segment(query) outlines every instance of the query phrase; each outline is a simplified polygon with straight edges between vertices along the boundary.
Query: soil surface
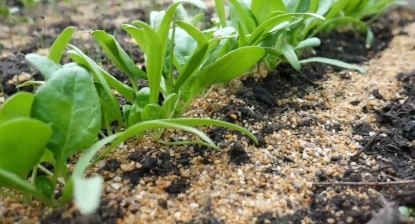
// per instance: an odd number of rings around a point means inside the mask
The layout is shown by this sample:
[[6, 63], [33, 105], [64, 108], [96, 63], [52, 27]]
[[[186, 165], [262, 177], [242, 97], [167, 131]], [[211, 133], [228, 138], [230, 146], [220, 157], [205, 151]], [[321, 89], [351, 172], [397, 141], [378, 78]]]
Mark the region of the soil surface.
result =
[[[238, 133], [220, 128], [204, 129], [221, 149], [216, 151], [202, 146], [166, 146], [148, 137], [128, 141], [90, 171], [105, 178], [104, 194], [97, 214], [82, 217], [73, 204], [53, 209], [36, 202], [25, 204], [5, 196], [0, 196], [0, 223], [368, 223], [413, 223], [413, 220], [400, 220], [398, 206], [415, 206], [415, 17], [413, 12], [397, 8], [384, 15], [371, 25], [376, 38], [371, 48], [365, 48], [365, 35], [347, 31], [321, 35], [322, 46], [314, 50], [316, 55], [338, 59], [362, 65], [367, 71], [365, 75], [320, 64], [306, 64], [300, 73], [284, 64], [265, 75], [251, 75], [235, 81], [228, 86], [215, 87], [206, 97], [197, 99], [185, 116], [194, 117], [210, 117], [242, 125], [255, 134], [261, 142], [257, 145]], [[129, 49], [138, 63], [144, 61], [139, 51], [120, 29], [120, 24], [147, 18], [147, 10], [137, 3], [111, 2], [104, 1], [96, 3], [59, 3], [55, 5], [45, 4], [32, 11], [19, 11], [15, 16], [0, 24], [0, 71], [1, 89], [0, 102], [17, 91], [16, 85], [30, 79], [41, 78], [24, 60], [24, 54], [35, 52], [45, 55], [53, 39], [67, 26], [75, 26], [78, 30], [72, 43], [106, 66], [113, 74], [122, 79], [124, 76], [111, 65], [88, 34], [91, 29], [102, 29], [116, 34], [122, 45]], [[166, 131], [162, 138], [168, 141], [193, 137], [177, 131]]]

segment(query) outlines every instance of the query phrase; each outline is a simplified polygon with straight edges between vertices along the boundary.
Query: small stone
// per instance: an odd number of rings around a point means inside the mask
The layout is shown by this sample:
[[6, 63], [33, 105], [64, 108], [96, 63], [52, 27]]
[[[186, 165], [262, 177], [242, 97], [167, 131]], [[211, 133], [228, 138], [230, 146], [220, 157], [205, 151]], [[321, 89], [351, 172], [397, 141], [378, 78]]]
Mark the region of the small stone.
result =
[[116, 183], [112, 183], [111, 186], [113, 188], [116, 190], [120, 189], [121, 185], [122, 184]]
[[135, 169], [135, 162], [133, 161], [127, 164], [121, 164], [120, 167], [123, 172], [126, 172], [131, 171]]
[[333, 218], [329, 218], [325, 221], [328, 221], [326, 222], [330, 224], [335, 223], [335, 220]]
[[190, 208], [194, 209], [198, 209], [199, 207], [200, 206], [196, 203], [191, 203], [190, 206]]

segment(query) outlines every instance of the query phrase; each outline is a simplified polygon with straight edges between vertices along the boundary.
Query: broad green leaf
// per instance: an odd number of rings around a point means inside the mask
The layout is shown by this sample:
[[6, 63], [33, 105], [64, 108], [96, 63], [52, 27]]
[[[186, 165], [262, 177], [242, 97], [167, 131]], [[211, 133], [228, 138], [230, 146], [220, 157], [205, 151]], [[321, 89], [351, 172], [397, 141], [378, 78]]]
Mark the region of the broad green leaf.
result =
[[65, 28], [62, 32], [57, 38], [52, 45], [49, 51], [49, 55], [48, 58], [52, 61], [57, 64], [60, 64], [60, 61], [67, 45], [72, 37], [74, 32], [75, 32], [75, 28], [71, 26]]
[[143, 121], [159, 119], [161, 118], [161, 112], [162, 107], [160, 105], [156, 104], [147, 104], [144, 108], [142, 112], [141, 117]]
[[81, 213], [81, 214], [86, 215], [94, 213], [98, 208], [100, 203], [100, 199], [103, 188], [103, 179], [101, 176], [97, 176], [85, 178], [75, 176], [73, 177], [74, 187], [74, 201]]
[[41, 175], [35, 177], [35, 185], [38, 192], [47, 198], [52, 198], [55, 190], [55, 188], [53, 185], [52, 181], [48, 177]]
[[190, 58], [196, 49], [197, 47], [197, 43], [187, 32], [180, 28], [176, 28], [175, 32], [174, 45], [174, 56], [178, 63], [180, 69], [183, 67]]
[[131, 126], [142, 121], [142, 113], [146, 105], [150, 104], [150, 88], [148, 87], [143, 87], [137, 92], [135, 101], [132, 106], [128, 109], [128, 113], [126, 114], [125, 114], [127, 121], [127, 126]]
[[42, 121], [51, 125], [53, 132], [52, 137], [48, 144], [48, 149], [53, 152], [58, 164], [62, 163], [70, 156], [74, 153], [89, 147], [96, 139], [101, 127], [101, 108], [98, 94], [95, 88], [91, 74], [81, 67], [77, 66], [72, 66], [59, 69], [50, 80], [38, 89], [36, 93], [32, 108], [32, 116]]
[[137, 93], [135, 103], [139, 106], [143, 108], [148, 104], [150, 103], [150, 88], [148, 87], [142, 87]]
[[24, 92], [18, 92], [10, 97], [1, 107], [0, 110], [0, 123], [1, 123], [8, 120], [19, 117], [30, 117], [32, 105], [34, 99], [34, 95], [32, 93]]
[[143, 107], [142, 107], [137, 104], [133, 104], [126, 112], [125, 114], [127, 121], [127, 127], [131, 126], [138, 123], [142, 121], [142, 117], [141, 115], [143, 111]]
[[100, 30], [96, 30], [90, 34], [96, 39], [103, 49], [105, 53], [109, 58], [119, 69], [130, 77], [131, 81], [136, 81], [137, 77], [143, 79], [147, 79], [146, 73], [145, 73], [136, 66], [134, 62], [127, 54], [122, 48], [113, 36], [108, 34], [104, 31]]
[[[106, 96], [109, 100], [109, 102], [113, 108], [120, 108], [120, 106], [117, 97], [112, 93], [111, 86], [122, 94], [125, 98], [131, 102], [134, 100], [134, 90], [130, 89], [117, 80], [106, 72], [101, 68], [90, 58], [86, 55], [80, 50], [74, 46], [70, 45], [73, 50], [68, 51], [68, 53], [72, 59], [92, 72], [95, 80], [101, 84], [105, 91]], [[120, 109], [114, 116], [117, 116], [117, 121], [120, 126], [124, 123]], [[120, 87], [116, 88], [115, 86]]]
[[32, 53], [25, 56], [25, 59], [37, 69], [43, 75], [45, 80], [49, 80], [56, 71], [60, 69], [60, 66], [56, 63], [49, 59], [43, 56], [41, 56], [37, 54]]
[[257, 63], [265, 54], [265, 49], [258, 47], [251, 46], [249, 47], [243, 47], [230, 52], [221, 58], [218, 59], [214, 62], [201, 70], [195, 81], [195, 85], [196, 91], [201, 91], [206, 87], [210, 85], [215, 84], [226, 83], [239, 76]]
[[350, 64], [339, 60], [327, 58], [319, 57], [313, 57], [305, 59], [298, 61], [301, 63], [308, 63], [312, 62], [323, 63], [332, 65], [343, 68], [348, 69], [355, 70], [363, 74], [367, 73], [366, 72], [363, 68], [357, 65]]
[[259, 24], [265, 21], [271, 13], [276, 11], [287, 12], [287, 8], [282, 0], [274, 0], [270, 1], [268, 0], [264, 1], [254, 0], [252, 1], [251, 2], [251, 10], [255, 16]]
[[[21, 117], [6, 121], [0, 124], [0, 168], [16, 174], [22, 179], [26, 179], [29, 172], [39, 161], [46, 149], [46, 146], [51, 137], [52, 131], [50, 126], [38, 120], [26, 117]], [[8, 183], [0, 182], [0, 186]]]

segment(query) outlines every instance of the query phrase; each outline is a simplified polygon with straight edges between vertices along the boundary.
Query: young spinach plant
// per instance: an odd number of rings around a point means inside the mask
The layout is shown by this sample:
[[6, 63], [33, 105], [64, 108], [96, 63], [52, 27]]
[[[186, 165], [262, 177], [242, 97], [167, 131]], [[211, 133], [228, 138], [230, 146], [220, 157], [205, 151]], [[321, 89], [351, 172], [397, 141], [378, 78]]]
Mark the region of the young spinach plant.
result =
[[[152, 12], [150, 24], [140, 21], [135, 21], [130, 24], [124, 24], [122, 27], [135, 41], [144, 54], [146, 71], [137, 66], [132, 58], [130, 58], [113, 36], [101, 30], [92, 31], [92, 35], [100, 45], [110, 60], [124, 73], [129, 77], [130, 85], [128, 86], [117, 80], [74, 46], [69, 53], [73, 60], [92, 71], [97, 82], [102, 88], [103, 94], [112, 98], [111, 103], [114, 110], [118, 104], [112, 95], [113, 88], [128, 101], [128, 105], [119, 106], [120, 110], [116, 112], [117, 116], [104, 115], [107, 124], [118, 118], [119, 124], [123, 124], [128, 127], [140, 122], [157, 119], [180, 117], [195, 97], [211, 85], [225, 83], [242, 74], [257, 63], [265, 54], [265, 50], [257, 46], [248, 46], [235, 49], [229, 49], [219, 44], [221, 40], [217, 39], [209, 40], [207, 36], [191, 24], [181, 21], [177, 21], [176, 14], [177, 8], [181, 3], [177, 2], [171, 5], [166, 11]], [[137, 84], [138, 80], [145, 80], [149, 86], [138, 89]]]

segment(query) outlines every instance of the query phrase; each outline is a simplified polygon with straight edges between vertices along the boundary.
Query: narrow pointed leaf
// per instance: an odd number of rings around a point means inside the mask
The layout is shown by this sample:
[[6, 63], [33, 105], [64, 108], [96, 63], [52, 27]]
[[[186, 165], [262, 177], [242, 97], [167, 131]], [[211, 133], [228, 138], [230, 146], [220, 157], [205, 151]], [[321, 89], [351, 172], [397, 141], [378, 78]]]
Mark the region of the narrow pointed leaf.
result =
[[312, 62], [323, 63], [332, 65], [347, 69], [355, 70], [363, 74], [367, 73], [365, 72], [367, 71], [363, 68], [357, 65], [352, 64], [344, 62], [339, 60], [327, 58], [319, 57], [312, 57], [310, 58], [305, 59], [298, 61], [301, 63], [308, 63]]
[[215, 9], [217, 14], [219, 18], [220, 24], [222, 28], [226, 27], [227, 23], [226, 18], [225, 8], [225, 4], [224, 0], [215, 0]]
[[98, 42], [103, 49], [106, 54], [113, 63], [123, 72], [128, 75], [131, 79], [136, 80], [138, 77], [142, 79], [147, 79], [146, 74], [137, 67], [134, 62], [127, 54], [112, 35], [107, 34], [105, 31], [99, 30], [95, 30], [91, 34]]
[[52, 45], [49, 52], [48, 58], [52, 61], [57, 64], [60, 64], [60, 61], [67, 46], [75, 31], [75, 27], [69, 26], [62, 31]]

